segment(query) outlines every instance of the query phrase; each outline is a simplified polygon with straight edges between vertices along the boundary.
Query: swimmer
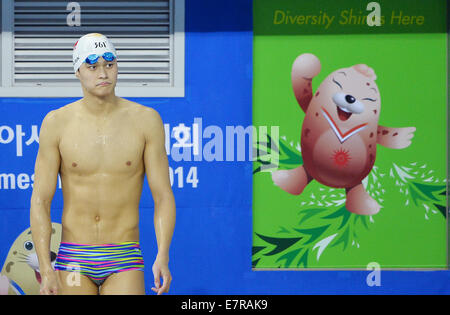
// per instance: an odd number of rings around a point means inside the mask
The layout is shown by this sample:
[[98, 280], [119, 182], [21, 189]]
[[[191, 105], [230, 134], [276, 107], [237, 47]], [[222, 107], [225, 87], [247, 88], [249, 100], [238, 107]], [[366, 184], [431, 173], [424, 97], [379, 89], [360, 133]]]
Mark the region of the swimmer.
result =
[[[35, 165], [35, 180], [30, 204], [30, 216], [32, 236], [38, 257], [42, 280], [40, 294], [56, 294], [145, 294], [144, 277], [144, 263], [139, 242], [139, 208], [144, 178], [147, 177], [154, 203], [154, 223], [158, 252], [152, 267], [155, 283], [151, 290], [159, 295], [168, 292], [172, 279], [169, 267], [169, 249], [175, 224], [175, 202], [170, 182], [163, 124], [160, 116], [155, 109], [115, 96], [115, 88], [118, 74], [117, 53], [109, 39], [102, 34], [92, 33], [80, 38], [73, 48], [73, 63], [75, 74], [81, 83], [83, 98], [48, 113], [43, 120], [39, 137], [40, 143]], [[50, 242], [51, 230], [50, 207], [56, 188], [58, 172], [61, 178], [64, 204], [62, 218], [62, 237], [54, 271], [50, 261]]]

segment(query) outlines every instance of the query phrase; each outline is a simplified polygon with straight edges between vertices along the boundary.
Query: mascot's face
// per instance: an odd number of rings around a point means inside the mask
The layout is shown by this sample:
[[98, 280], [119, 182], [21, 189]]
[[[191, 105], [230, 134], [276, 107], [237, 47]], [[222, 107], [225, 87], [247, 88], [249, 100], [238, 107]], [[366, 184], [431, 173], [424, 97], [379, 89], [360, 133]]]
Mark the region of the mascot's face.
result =
[[[21, 233], [12, 245], [4, 264], [1, 274], [7, 277], [13, 285], [11, 286], [10, 293], [17, 294], [21, 291], [26, 294], [39, 294], [39, 290], [41, 279], [38, 260], [34, 244], [32, 240], [31, 231], [29, 227], [28, 229]], [[50, 256], [53, 267], [54, 265], [61, 238], [61, 224], [56, 223], [52, 223], [51, 248]]]
[[375, 80], [376, 77], [372, 69], [364, 65], [357, 65], [349, 68], [340, 69], [330, 74], [321, 84], [317, 90], [312, 100], [309, 109], [315, 111], [319, 111], [325, 109], [337, 125], [344, 127], [348, 126], [350, 128], [356, 125], [364, 123], [372, 123], [377, 124], [379, 118], [381, 105], [379, 92]]

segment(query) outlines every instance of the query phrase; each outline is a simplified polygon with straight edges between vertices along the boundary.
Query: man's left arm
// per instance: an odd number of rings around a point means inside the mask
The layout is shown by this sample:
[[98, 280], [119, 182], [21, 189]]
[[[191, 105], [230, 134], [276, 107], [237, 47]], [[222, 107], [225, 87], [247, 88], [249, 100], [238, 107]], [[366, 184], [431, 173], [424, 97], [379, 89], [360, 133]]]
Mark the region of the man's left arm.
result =
[[[168, 267], [169, 259], [169, 249], [173, 234], [175, 223], [176, 212], [175, 207], [175, 201], [171, 187], [169, 175], [169, 170], [167, 154], [165, 148], [165, 136], [163, 123], [159, 114], [154, 109], [150, 109], [142, 116], [145, 118], [144, 125], [145, 142], [144, 159], [145, 171], [153, 198], [154, 202], [154, 225], [158, 249], [158, 253], [152, 269], [156, 286], [151, 289], [159, 295], [163, 293], [168, 292], [172, 278]], [[163, 279], [162, 287], [160, 280], [161, 276]]]

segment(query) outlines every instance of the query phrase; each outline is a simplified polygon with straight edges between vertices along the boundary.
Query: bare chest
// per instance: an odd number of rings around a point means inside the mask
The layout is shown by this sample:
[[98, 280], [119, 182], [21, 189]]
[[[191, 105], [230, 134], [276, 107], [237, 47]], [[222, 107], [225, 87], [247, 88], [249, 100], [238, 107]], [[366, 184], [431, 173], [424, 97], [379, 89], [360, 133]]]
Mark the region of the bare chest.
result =
[[74, 119], [64, 130], [60, 140], [61, 167], [63, 171], [81, 174], [106, 173], [112, 174], [117, 173], [128, 173], [142, 167], [145, 142], [144, 138], [138, 129], [132, 123], [125, 121], [110, 121], [106, 122], [102, 121], [89, 122], [78, 119]]

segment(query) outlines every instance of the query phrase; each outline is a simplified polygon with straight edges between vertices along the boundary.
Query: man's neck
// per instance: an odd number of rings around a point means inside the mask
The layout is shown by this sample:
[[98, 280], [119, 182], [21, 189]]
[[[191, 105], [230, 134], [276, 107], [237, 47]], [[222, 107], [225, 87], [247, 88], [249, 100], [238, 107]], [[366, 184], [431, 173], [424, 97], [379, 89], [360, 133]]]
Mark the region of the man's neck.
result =
[[85, 94], [82, 100], [82, 105], [90, 114], [94, 116], [103, 117], [107, 116], [114, 111], [117, 107], [119, 102], [119, 98], [114, 94], [109, 95], [105, 97], [98, 97], [89, 93], [85, 93]]

